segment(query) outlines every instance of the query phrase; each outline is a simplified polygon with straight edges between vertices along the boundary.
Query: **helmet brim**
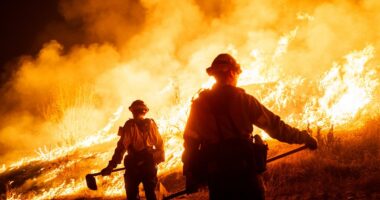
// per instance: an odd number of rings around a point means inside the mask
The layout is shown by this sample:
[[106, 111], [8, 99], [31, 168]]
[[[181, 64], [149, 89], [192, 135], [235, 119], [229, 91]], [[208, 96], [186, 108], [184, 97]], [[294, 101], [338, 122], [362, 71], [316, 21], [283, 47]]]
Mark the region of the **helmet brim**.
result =
[[217, 65], [213, 65], [207, 68], [206, 69], [207, 74], [211, 76], [220, 73], [225, 73], [230, 71], [234, 71], [238, 73], [239, 75], [242, 71], [240, 65], [231, 67], [231, 65], [229, 64], [219, 64]]

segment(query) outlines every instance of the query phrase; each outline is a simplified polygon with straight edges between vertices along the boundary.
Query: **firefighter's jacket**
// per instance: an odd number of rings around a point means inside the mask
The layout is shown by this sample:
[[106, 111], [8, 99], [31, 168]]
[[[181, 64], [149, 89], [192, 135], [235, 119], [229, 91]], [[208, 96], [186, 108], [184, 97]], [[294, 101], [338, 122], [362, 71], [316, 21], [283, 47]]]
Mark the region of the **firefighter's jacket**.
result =
[[184, 131], [185, 149], [182, 159], [184, 164], [184, 174], [191, 170], [192, 162], [197, 162], [188, 154], [195, 148], [199, 148], [199, 144], [213, 144], [217, 143], [221, 140], [225, 140], [231, 138], [250, 138], [252, 134], [254, 125], [262, 129], [273, 138], [283, 142], [300, 144], [305, 142], [309, 136], [306, 132], [301, 131], [286, 124], [276, 115], [265, 107], [255, 98], [247, 93], [242, 89], [237, 87], [226, 85], [221, 85], [215, 84], [211, 90], [202, 91], [197, 98], [193, 100], [189, 117]]
[[164, 150], [163, 141], [159, 133], [156, 123], [151, 119], [144, 119], [143, 121], [139, 121], [134, 119], [129, 119], [123, 127], [119, 127], [118, 136], [119, 134], [120, 138], [118, 142], [112, 158], [108, 165], [115, 167], [120, 164], [126, 151], [130, 154], [134, 152], [140, 152], [144, 150], [148, 150], [152, 152], [153, 159], [155, 162], [157, 164], [164, 161]]

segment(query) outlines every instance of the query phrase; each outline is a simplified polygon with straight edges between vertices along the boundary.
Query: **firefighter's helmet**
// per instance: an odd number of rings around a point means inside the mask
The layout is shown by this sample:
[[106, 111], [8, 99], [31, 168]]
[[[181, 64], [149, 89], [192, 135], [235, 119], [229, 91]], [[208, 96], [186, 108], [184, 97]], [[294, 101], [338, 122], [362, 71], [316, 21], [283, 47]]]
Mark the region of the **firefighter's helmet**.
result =
[[240, 66], [232, 56], [226, 53], [222, 53], [224, 54], [219, 54], [213, 61], [211, 66], [206, 69], [207, 73], [211, 76], [217, 74], [221, 72], [234, 71], [240, 74], [242, 71]]
[[149, 109], [144, 102], [145, 101], [140, 100], [137, 100], [133, 101], [129, 108], [130, 111], [133, 112], [143, 112], [145, 113], [149, 111]]

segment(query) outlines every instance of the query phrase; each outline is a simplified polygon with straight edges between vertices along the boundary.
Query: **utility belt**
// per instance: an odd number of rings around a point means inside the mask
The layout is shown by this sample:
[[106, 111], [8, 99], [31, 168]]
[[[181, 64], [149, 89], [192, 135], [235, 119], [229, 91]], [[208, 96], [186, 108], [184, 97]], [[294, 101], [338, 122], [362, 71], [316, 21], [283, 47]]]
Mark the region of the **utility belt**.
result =
[[203, 144], [201, 150], [201, 154], [205, 156], [204, 161], [206, 161], [207, 169], [208, 173], [222, 173], [226, 172], [235, 173], [255, 173], [259, 174], [264, 172], [266, 170], [266, 166], [267, 152], [268, 148], [257, 134], [255, 137], [255, 142], [250, 139], [244, 139], [236, 138], [225, 140], [223, 140], [216, 144]]
[[129, 162], [129, 165], [134, 165], [140, 166], [144, 164], [152, 165], [156, 165], [164, 161], [164, 153], [162, 150], [158, 150], [151, 147], [147, 147], [140, 151], [137, 151], [131, 147], [129, 148], [128, 149], [128, 155], [125, 156], [124, 163], [125, 167]]
[[148, 148], [146, 148], [140, 151], [135, 151], [134, 149], [130, 148], [128, 150], [128, 155], [125, 156], [124, 160], [124, 164], [126, 168], [131, 167], [139, 167], [148, 165], [152, 165], [155, 166], [155, 163], [153, 158], [152, 149]]

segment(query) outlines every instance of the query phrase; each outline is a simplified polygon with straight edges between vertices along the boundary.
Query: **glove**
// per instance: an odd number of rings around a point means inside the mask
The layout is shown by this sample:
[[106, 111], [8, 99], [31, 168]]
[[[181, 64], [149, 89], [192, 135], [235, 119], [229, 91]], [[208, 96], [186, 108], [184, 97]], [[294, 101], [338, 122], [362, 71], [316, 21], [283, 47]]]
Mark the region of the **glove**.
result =
[[109, 165], [105, 168], [103, 169], [102, 169], [100, 173], [101, 173], [102, 176], [107, 176], [111, 174], [113, 169], [113, 167]]
[[191, 174], [187, 174], [186, 177], [186, 190], [187, 194], [189, 194], [194, 193], [198, 191], [199, 183], [195, 176], [194, 176]]
[[313, 150], [317, 149], [317, 141], [311, 136], [306, 132], [308, 131], [304, 131], [302, 132], [306, 133], [305, 141], [305, 145], [310, 149]]
[[313, 137], [309, 137], [311, 138], [307, 139], [306, 143], [305, 143], [308, 148], [312, 150], [316, 150], [318, 145], [317, 146], [317, 142]]

